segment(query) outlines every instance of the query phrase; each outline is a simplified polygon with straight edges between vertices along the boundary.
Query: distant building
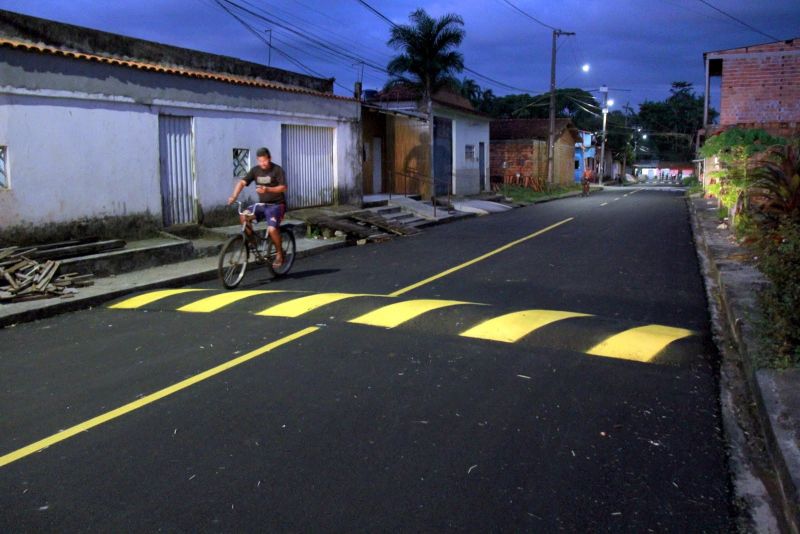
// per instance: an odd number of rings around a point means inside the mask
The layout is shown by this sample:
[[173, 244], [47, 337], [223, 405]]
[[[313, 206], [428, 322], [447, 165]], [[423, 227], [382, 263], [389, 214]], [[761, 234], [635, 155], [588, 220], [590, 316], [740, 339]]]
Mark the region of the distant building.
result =
[[441, 90], [433, 96], [434, 139], [431, 143], [425, 104], [418, 92], [409, 87], [398, 86], [382, 92], [366, 94], [362, 115], [364, 158], [363, 173], [364, 179], [363, 188], [364, 194], [395, 193], [418, 194], [426, 198], [434, 194], [441, 196], [449, 194], [464, 195], [476, 194], [488, 188], [489, 117], [475, 110], [468, 99], [449, 90]]
[[236, 181], [255, 163], [256, 148], [269, 146], [274, 160], [287, 170], [289, 208], [360, 201], [359, 104], [353, 99], [333, 95], [333, 80], [317, 78], [230, 58], [21, 15], [0, 10], [0, 178], [0, 227], [25, 221], [38, 224], [94, 217], [145, 214], [159, 219], [166, 225], [197, 222], [203, 210], [224, 204]]
[[[524, 185], [532, 180], [542, 183], [547, 180], [549, 119], [502, 119], [491, 121], [491, 132], [490, 173], [493, 181], [504, 183], [520, 183]], [[554, 156], [554, 182], [563, 185], [569, 185], [575, 181], [575, 158], [576, 144], [582, 142], [582, 138], [570, 119], [560, 118], [556, 120]]]
[[588, 170], [590, 176], [595, 176], [597, 166], [596, 139], [593, 133], [581, 130], [577, 132], [580, 140], [575, 143], [574, 166], [574, 181], [579, 184], [582, 180], [585, 172]]

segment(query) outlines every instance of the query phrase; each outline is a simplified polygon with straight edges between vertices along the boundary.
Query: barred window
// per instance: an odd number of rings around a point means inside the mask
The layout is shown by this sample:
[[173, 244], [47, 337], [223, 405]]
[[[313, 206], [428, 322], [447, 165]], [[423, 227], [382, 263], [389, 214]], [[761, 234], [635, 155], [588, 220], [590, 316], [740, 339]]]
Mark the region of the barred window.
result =
[[0, 146], [0, 189], [8, 189], [9, 187], [8, 169], [7, 160], [7, 146]]
[[475, 159], [475, 145], [465, 145], [465, 157], [466, 161], [474, 161]]
[[233, 148], [233, 176], [236, 178], [243, 178], [248, 173], [250, 166], [250, 153], [249, 149], [241, 148]]

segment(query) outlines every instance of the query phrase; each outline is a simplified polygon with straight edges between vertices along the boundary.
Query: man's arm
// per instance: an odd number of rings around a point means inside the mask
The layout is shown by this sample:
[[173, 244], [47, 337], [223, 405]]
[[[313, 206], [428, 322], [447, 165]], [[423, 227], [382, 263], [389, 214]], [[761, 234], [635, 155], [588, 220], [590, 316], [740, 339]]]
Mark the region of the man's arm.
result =
[[232, 195], [228, 199], [227, 205], [230, 205], [234, 203], [243, 189], [247, 186], [247, 182], [245, 180], [241, 180], [236, 183]]

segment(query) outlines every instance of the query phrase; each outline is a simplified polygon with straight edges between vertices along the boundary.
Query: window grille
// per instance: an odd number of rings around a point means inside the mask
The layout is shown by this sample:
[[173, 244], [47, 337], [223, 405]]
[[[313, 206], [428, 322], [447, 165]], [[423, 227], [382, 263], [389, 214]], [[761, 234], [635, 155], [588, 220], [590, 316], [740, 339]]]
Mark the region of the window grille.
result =
[[0, 189], [5, 189], [9, 188], [8, 170], [7, 159], [7, 146], [0, 146]]
[[239, 148], [233, 148], [233, 176], [236, 178], [243, 178], [248, 173], [250, 166], [250, 153], [249, 149]]
[[465, 145], [465, 159], [468, 161], [474, 161], [475, 159], [475, 145]]

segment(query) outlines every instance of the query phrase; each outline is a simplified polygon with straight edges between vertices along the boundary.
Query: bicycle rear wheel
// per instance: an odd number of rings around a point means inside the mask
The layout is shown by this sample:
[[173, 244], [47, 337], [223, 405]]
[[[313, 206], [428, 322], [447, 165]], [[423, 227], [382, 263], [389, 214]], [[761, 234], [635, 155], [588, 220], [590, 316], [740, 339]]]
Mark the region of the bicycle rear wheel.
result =
[[277, 268], [273, 267], [273, 263], [276, 258], [276, 246], [268, 236], [267, 239], [269, 240], [267, 258], [267, 265], [273, 275], [277, 277], [282, 276], [288, 273], [292, 267], [296, 253], [296, 244], [293, 232], [290, 228], [280, 227], [281, 243], [284, 259], [283, 264]]
[[236, 288], [244, 277], [247, 268], [249, 257], [249, 249], [243, 235], [238, 235], [229, 239], [223, 246], [219, 256], [218, 271], [218, 275], [224, 287], [230, 289]]

